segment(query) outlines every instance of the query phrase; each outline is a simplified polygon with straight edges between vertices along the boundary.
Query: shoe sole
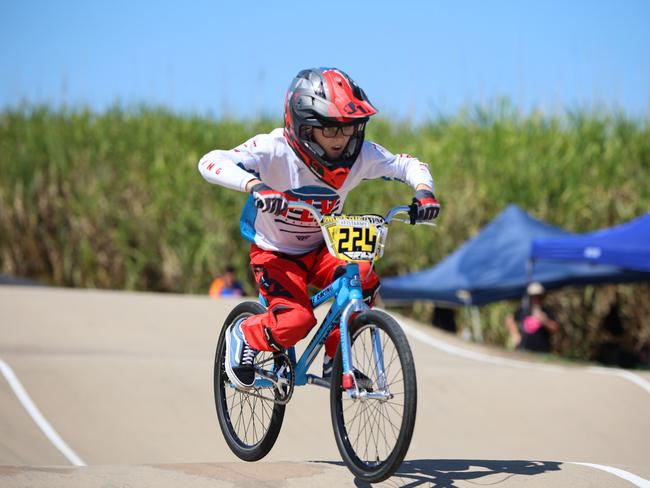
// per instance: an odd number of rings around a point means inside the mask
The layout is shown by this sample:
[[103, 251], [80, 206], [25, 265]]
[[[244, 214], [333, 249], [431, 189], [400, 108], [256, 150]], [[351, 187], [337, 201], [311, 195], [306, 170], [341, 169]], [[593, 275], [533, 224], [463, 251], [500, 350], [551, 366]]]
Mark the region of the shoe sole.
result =
[[225, 367], [228, 378], [238, 389], [243, 390], [249, 390], [253, 387], [254, 383], [247, 385], [243, 384], [237, 377], [234, 372], [231, 366], [230, 355], [230, 347], [232, 335], [232, 329], [236, 326], [238, 322], [236, 322], [227, 328], [226, 335], [226, 342]]

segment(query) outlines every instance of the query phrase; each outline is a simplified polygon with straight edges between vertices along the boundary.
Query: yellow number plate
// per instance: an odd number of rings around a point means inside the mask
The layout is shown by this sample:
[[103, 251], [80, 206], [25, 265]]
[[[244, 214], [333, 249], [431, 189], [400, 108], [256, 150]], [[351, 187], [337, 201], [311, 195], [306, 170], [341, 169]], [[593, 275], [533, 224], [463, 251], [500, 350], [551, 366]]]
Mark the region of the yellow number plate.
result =
[[374, 261], [380, 258], [383, 253], [384, 227], [385, 222], [382, 217], [373, 215], [342, 215], [338, 216], [324, 216], [321, 224], [327, 245], [331, 254], [340, 259], [348, 261]]

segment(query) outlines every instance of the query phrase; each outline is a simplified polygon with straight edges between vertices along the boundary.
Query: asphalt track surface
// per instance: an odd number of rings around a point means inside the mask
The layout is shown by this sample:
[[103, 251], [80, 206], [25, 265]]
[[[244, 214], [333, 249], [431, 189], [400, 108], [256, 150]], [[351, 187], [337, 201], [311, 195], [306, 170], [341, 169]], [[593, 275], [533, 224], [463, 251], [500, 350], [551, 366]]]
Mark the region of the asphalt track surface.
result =
[[[238, 460], [224, 443], [215, 414], [212, 389], [212, 366], [216, 339], [226, 314], [238, 301], [193, 296], [8, 286], [0, 288], [0, 487], [109, 487], [362, 486], [341, 463], [330, 424], [328, 390], [313, 386], [298, 388], [289, 404], [281, 434], [273, 450], [262, 462], [247, 463]], [[415, 433], [405, 462], [395, 476], [377, 486], [410, 486], [465, 487], [481, 485], [541, 487], [650, 487], [650, 374], [541, 362], [535, 357], [467, 344], [439, 331], [399, 318], [406, 330], [416, 361], [419, 400]]]

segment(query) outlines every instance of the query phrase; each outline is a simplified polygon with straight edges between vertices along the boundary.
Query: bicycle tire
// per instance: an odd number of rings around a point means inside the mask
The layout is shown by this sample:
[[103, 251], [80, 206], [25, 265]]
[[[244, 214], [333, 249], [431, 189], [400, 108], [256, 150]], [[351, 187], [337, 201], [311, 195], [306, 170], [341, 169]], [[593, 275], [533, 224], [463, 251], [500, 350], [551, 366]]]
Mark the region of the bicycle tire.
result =
[[[353, 320], [350, 330], [353, 366], [371, 379], [374, 391], [380, 390], [372, 346], [371, 332], [374, 327], [380, 335], [388, 389], [394, 396], [389, 400], [368, 399], [364, 401], [350, 399], [342, 386], [342, 363], [340, 346], [333, 365], [330, 395], [331, 418], [337, 446], [344, 461], [352, 473], [364, 482], [375, 483], [387, 479], [399, 468], [409, 448], [414, 428], [417, 408], [417, 386], [415, 368], [411, 350], [406, 337], [398, 323], [386, 313], [374, 309], [360, 314]], [[386, 446], [379, 446], [384, 441]]]
[[[277, 440], [282, 424], [286, 406], [256, 397], [232, 387], [225, 371], [225, 342], [227, 328], [235, 321], [241, 318], [266, 312], [264, 307], [256, 302], [243, 302], [236, 306], [227, 317], [221, 331], [216, 348], [213, 379], [215, 403], [219, 424], [226, 442], [235, 455], [246, 461], [258, 461], [268, 454]], [[254, 362], [259, 363], [268, 359], [271, 353], [260, 352]], [[254, 387], [253, 392], [258, 391]]]

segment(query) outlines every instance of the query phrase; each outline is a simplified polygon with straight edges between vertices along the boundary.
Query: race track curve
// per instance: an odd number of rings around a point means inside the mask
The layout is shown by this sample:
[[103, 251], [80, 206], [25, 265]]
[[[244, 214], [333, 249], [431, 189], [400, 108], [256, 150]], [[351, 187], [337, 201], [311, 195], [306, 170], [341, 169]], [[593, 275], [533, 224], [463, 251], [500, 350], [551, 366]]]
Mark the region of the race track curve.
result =
[[[261, 463], [242, 463], [227, 448], [217, 424], [212, 393], [212, 366], [216, 339], [224, 318], [237, 301], [194, 296], [0, 285], [0, 487], [32, 487], [241, 486], [362, 486], [341, 463], [330, 425], [328, 390], [313, 386], [297, 388], [288, 408], [280, 437], [271, 453]], [[538, 361], [537, 357], [472, 345], [426, 326], [398, 317], [404, 326], [414, 354], [418, 378], [418, 414], [412, 444], [401, 470], [392, 478], [377, 486], [422, 486], [463, 487], [481, 485], [541, 487], [650, 486], [650, 375], [646, 372], [629, 372]]]

